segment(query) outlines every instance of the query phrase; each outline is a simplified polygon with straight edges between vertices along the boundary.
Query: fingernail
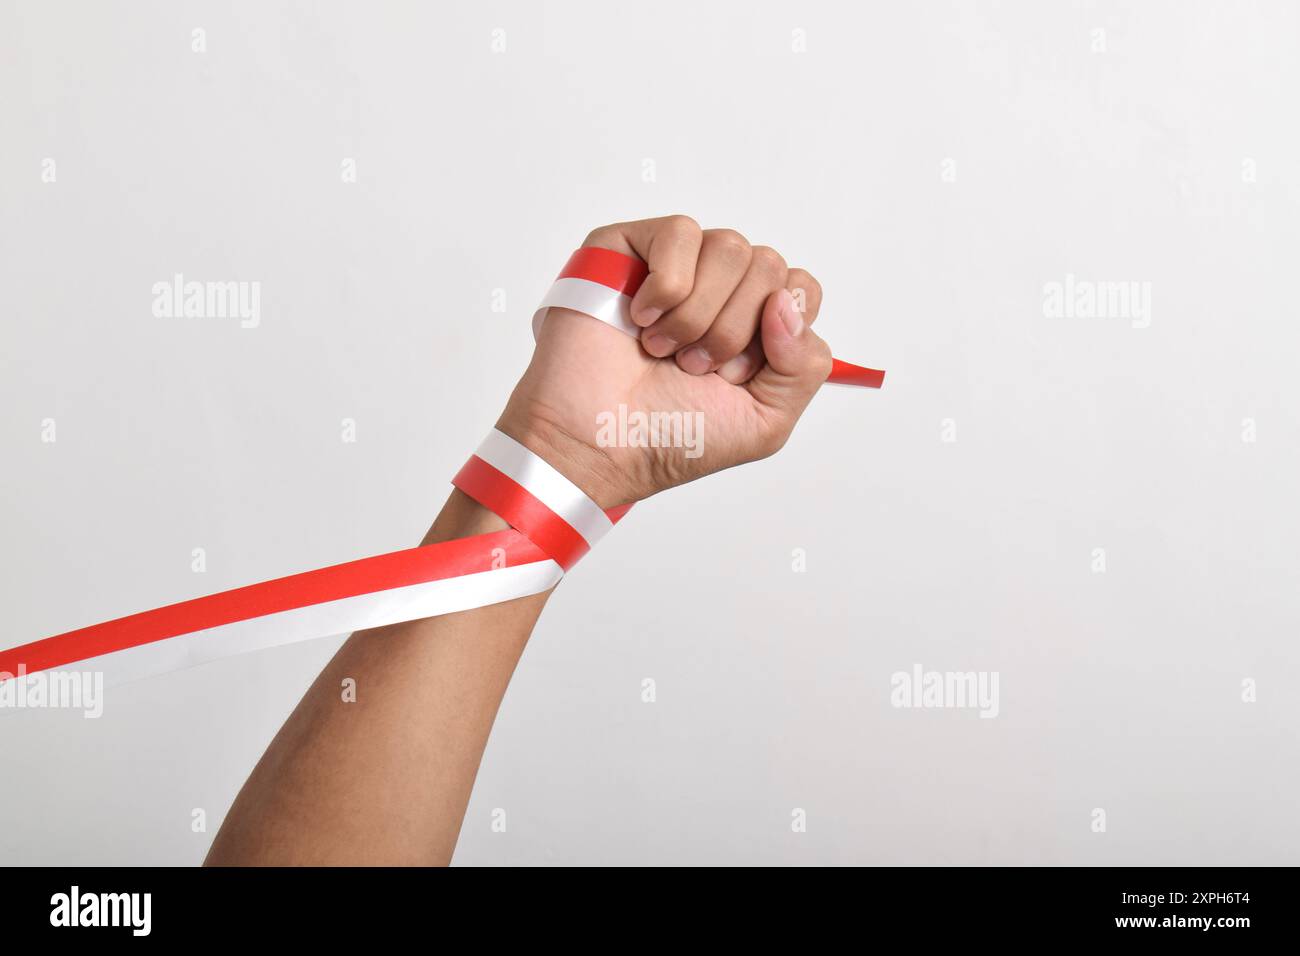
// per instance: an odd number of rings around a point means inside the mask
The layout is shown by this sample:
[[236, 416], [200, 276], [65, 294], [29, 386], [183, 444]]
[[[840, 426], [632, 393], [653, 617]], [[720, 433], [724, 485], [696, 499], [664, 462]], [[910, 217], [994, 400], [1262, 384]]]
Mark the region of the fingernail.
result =
[[712, 366], [712, 358], [703, 347], [695, 346], [682, 353], [678, 358], [678, 365], [689, 374], [698, 375], [708, 372]]
[[753, 361], [748, 353], [743, 352], [724, 363], [717, 371], [718, 375], [730, 382], [745, 381], [753, 369]]
[[665, 357], [673, 353], [679, 345], [675, 340], [661, 333], [655, 333], [645, 338], [644, 347], [648, 353], [656, 357]]
[[781, 290], [779, 294], [778, 314], [791, 337], [800, 335], [804, 327], [804, 321], [802, 316], [795, 307], [793, 298], [787, 290]]
[[649, 327], [662, 316], [664, 310], [653, 307], [648, 307], [641, 310], [638, 315], [633, 317], [636, 324], [642, 327]]

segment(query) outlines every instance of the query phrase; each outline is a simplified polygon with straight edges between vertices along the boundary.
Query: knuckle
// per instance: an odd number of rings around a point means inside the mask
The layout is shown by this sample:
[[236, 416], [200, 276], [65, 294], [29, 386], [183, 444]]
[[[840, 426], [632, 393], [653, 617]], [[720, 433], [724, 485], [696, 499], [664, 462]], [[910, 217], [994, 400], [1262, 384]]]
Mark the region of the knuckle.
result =
[[710, 245], [715, 252], [733, 262], [749, 262], [751, 255], [751, 247], [747, 239], [737, 231], [729, 229], [718, 229], [707, 232], [706, 237]]
[[597, 227], [589, 232], [583, 243], [583, 247], [608, 247], [617, 234], [617, 227], [614, 223]]
[[749, 344], [753, 334], [743, 329], [728, 325], [715, 324], [700, 342], [714, 360], [721, 363], [741, 353]]
[[657, 278], [652, 297], [657, 304], [668, 306], [676, 305], [684, 301], [691, 293], [693, 286], [693, 280], [691, 276], [679, 273], [659, 273]]
[[755, 246], [752, 250], [751, 268], [760, 276], [768, 281], [784, 284], [788, 271], [787, 263], [784, 258], [774, 249], [768, 246]]
[[683, 345], [696, 342], [708, 331], [710, 318], [700, 310], [687, 307], [678, 307], [670, 312], [661, 319], [661, 328], [657, 330], [662, 332]]
[[702, 230], [697, 221], [688, 215], [680, 214], [674, 214], [664, 218], [664, 228], [667, 232], [683, 238], [695, 238], [701, 234]]

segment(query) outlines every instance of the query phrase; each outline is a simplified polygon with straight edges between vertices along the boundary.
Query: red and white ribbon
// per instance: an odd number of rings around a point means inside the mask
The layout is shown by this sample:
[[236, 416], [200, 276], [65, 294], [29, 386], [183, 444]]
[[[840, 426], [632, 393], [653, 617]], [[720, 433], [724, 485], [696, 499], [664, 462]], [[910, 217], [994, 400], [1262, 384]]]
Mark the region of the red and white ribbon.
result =
[[[631, 505], [603, 510], [565, 476], [516, 440], [494, 429], [453, 480], [453, 485], [511, 525], [507, 530], [381, 555], [206, 596], [0, 650], [0, 681], [53, 669], [101, 671], [109, 684], [174, 670], [254, 650], [481, 607], [543, 592], [550, 588], [618, 522]], [[629, 316], [629, 304], [647, 273], [644, 262], [606, 250], [590, 248], [575, 251], [532, 319], [535, 334], [552, 306], [584, 313], [635, 337], [641, 333]], [[831, 383], [880, 388], [884, 373], [836, 360]]]
[[560, 580], [563, 570], [517, 531], [510, 530], [386, 554], [265, 582], [159, 608], [0, 651], [0, 679], [52, 669], [102, 671], [108, 684], [145, 677], [255, 650], [484, 606], [545, 591]]
[[[639, 338], [642, 330], [630, 318], [630, 303], [649, 272], [642, 260], [601, 248], [587, 247], [575, 251], [543, 300], [532, 320], [534, 335], [538, 333], [550, 308], [562, 307], [591, 316], [635, 338]], [[834, 359], [828, 384], [882, 388], [885, 372]]]
[[533, 334], [537, 336], [549, 309], [553, 307], [567, 308], [593, 317], [635, 338], [639, 338], [641, 330], [630, 318], [630, 301], [648, 274], [647, 266], [641, 260], [600, 248], [588, 247], [575, 251], [542, 301], [532, 320]]
[[471, 498], [498, 515], [523, 534], [564, 570], [568, 570], [607, 533], [631, 505], [604, 511], [563, 475], [520, 443], [494, 428], [477, 451], [451, 482]]

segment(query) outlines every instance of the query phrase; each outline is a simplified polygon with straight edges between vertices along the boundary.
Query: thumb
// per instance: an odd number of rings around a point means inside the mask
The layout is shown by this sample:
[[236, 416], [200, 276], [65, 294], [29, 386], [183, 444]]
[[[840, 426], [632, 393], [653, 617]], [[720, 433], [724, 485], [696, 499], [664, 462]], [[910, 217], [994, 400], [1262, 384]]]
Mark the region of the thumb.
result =
[[761, 320], [761, 341], [766, 363], [745, 386], [757, 402], [780, 415], [787, 431], [791, 429], [813, 396], [830, 374], [832, 366], [831, 352], [826, 343], [809, 328], [788, 290], [780, 289], [767, 298]]

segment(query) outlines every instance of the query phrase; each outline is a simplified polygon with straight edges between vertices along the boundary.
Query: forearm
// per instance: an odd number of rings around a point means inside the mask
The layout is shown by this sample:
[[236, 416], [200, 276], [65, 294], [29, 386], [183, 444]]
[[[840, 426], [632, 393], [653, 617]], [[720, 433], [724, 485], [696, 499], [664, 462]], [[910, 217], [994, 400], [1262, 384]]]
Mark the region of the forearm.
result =
[[[450, 860], [487, 738], [514, 668], [550, 592], [472, 610], [357, 633], [350, 637], [310, 688], [269, 747], [235, 801], [208, 854], [207, 865], [445, 864]], [[500, 530], [506, 523], [455, 491], [423, 542], [427, 544]], [[343, 681], [355, 680], [355, 703], [344, 700]]]
[[[809, 329], [821, 302], [819, 286], [803, 270], [789, 270], [774, 249], [751, 246], [733, 230], [701, 231], [692, 219], [670, 218], [613, 225], [594, 232], [569, 264], [589, 275], [581, 297], [547, 307], [532, 361], [503, 412], [492, 447], [504, 472], [476, 456], [480, 496], [506, 515], [539, 551], [566, 568], [617, 519], [613, 509], [724, 468], [766, 457], [781, 447], [811, 398], [834, 367], [827, 345]], [[208, 856], [211, 864], [447, 863], [450, 859], [487, 738], [506, 687], [548, 593], [353, 635], [309, 690], [241, 790]], [[425, 540], [432, 543], [505, 529], [505, 521], [456, 492]], [[614, 410], [639, 416], [675, 416], [680, 426], [666, 442], [606, 434]], [[355, 703], [341, 693], [348, 678], [355, 682]], [[786, 283], [792, 283], [806, 304], [802, 312]], [[511, 481], [525, 497], [511, 503]], [[705, 420], [710, 434], [707, 455], [702, 444]]]

